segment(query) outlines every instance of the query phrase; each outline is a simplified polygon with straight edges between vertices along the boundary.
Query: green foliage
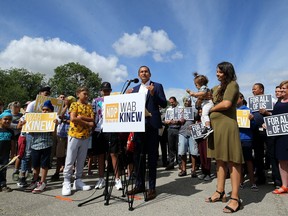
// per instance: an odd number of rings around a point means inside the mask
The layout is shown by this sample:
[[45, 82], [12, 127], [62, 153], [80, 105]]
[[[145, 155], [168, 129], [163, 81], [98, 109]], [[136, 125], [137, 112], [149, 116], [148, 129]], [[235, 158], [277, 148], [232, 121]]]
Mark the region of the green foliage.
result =
[[89, 89], [90, 93], [90, 100], [98, 95], [102, 79], [100, 78], [98, 73], [93, 72], [86, 67], [77, 63], [69, 63], [64, 65], [56, 67], [54, 76], [48, 81], [48, 85], [45, 81], [45, 75], [40, 73], [34, 73], [30, 72], [25, 69], [20, 69], [14, 68], [7, 70], [0, 70], [0, 100], [4, 102], [5, 108], [11, 101], [18, 101], [22, 104], [29, 100], [34, 100], [39, 92], [39, 90], [41, 87], [49, 85], [51, 88], [51, 96], [58, 97], [59, 94], [63, 93], [68, 96], [69, 95], [75, 96], [76, 89], [81, 86], [85, 86]]
[[44, 75], [39, 73], [34, 73], [30, 72], [25, 69], [19, 69], [13, 68], [8, 70], [0, 70], [0, 100], [4, 102], [6, 107], [10, 102], [14, 101], [18, 101], [22, 104], [29, 100], [34, 100], [41, 86], [45, 86]]
[[52, 95], [56, 97], [60, 94], [63, 93], [66, 95], [71, 95], [75, 96], [76, 89], [81, 86], [85, 86], [89, 89], [90, 93], [90, 97], [93, 98], [97, 96], [101, 83], [102, 78], [100, 78], [98, 73], [95, 73], [86, 67], [78, 63], [74, 63], [72, 62], [64, 65], [60, 66], [59, 66], [54, 70], [55, 72], [54, 76], [48, 82], [51, 87]]

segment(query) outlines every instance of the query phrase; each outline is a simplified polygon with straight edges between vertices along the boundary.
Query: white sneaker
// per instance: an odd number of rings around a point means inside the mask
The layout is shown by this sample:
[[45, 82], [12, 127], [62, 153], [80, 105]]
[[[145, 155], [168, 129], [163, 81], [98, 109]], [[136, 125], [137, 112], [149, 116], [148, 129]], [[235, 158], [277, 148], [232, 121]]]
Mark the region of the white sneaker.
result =
[[100, 189], [104, 188], [106, 184], [104, 178], [99, 178], [99, 179], [96, 185], [95, 184], [95, 189]]
[[117, 178], [119, 179], [115, 179], [115, 186], [117, 190], [119, 190], [123, 189], [123, 188], [122, 184], [121, 179]]
[[62, 190], [62, 194], [63, 196], [67, 196], [71, 195], [71, 183], [69, 182], [63, 182]]
[[206, 176], [205, 174], [202, 174], [197, 176], [199, 180], [203, 180]]
[[206, 175], [204, 179], [204, 181], [210, 181], [211, 179], [210, 175]]
[[33, 193], [39, 193], [43, 192], [46, 187], [46, 184], [43, 182], [39, 182], [38, 181], [37, 186], [32, 192]]
[[203, 139], [205, 139], [212, 133], [213, 133], [214, 130], [211, 128], [209, 128], [205, 127], [204, 131], [201, 133], [204, 135]]
[[91, 189], [92, 188], [88, 185], [87, 185], [84, 183], [83, 182], [81, 179], [77, 179], [75, 180], [74, 181], [73, 186], [73, 190], [80, 190], [87, 191]]

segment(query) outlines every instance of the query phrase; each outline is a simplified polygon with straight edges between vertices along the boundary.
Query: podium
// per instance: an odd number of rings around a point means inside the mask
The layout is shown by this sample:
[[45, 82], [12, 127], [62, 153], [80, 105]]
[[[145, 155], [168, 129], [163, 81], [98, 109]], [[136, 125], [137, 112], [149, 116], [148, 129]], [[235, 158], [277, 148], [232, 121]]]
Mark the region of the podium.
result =
[[[111, 140], [111, 135], [114, 133], [129, 132], [145, 132], [145, 112], [148, 116], [145, 106], [145, 101], [146, 101], [144, 93], [135, 93], [131, 94], [125, 94], [106, 96], [104, 97], [103, 110], [103, 133], [109, 133], [109, 150], [110, 148]], [[124, 178], [122, 174], [121, 179], [123, 186], [122, 197], [118, 197], [112, 196], [113, 187], [115, 182], [115, 178], [114, 174], [110, 180], [109, 171], [110, 170], [106, 170], [106, 184], [104, 190], [102, 194], [91, 199], [85, 201], [79, 204], [78, 203], [78, 208], [89, 202], [104, 196], [105, 205], [109, 205], [111, 197], [122, 200], [123, 201], [127, 201], [130, 212], [133, 210], [134, 195], [126, 195], [130, 186], [132, 190], [134, 186], [134, 179], [132, 178], [126, 179], [125, 166], [118, 172], [124, 171]], [[123, 152], [119, 152], [117, 157], [116, 168], [118, 169], [120, 163], [124, 165]], [[110, 150], [108, 152], [110, 156]], [[109, 168], [109, 163], [107, 167]]]

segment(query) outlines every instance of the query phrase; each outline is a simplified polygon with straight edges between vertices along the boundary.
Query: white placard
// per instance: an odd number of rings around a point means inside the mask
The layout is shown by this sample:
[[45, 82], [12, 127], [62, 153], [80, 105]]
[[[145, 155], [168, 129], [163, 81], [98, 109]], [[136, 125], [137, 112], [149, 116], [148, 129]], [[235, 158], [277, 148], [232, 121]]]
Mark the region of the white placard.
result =
[[132, 93], [130, 94], [117, 95], [107, 96], [104, 97], [103, 112], [103, 132], [145, 132], [145, 93]]

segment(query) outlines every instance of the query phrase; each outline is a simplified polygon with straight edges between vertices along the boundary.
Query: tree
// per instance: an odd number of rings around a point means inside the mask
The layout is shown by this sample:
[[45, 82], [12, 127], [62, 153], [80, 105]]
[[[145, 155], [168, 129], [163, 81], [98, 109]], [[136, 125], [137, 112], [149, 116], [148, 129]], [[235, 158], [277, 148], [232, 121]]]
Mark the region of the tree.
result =
[[75, 96], [76, 89], [81, 86], [85, 86], [89, 89], [91, 97], [95, 97], [98, 93], [101, 84], [101, 80], [102, 80], [99, 76], [99, 74], [91, 71], [91, 70], [84, 66], [79, 64], [80, 63], [74, 63], [72, 62], [61, 66], [59, 66], [54, 70], [55, 72], [54, 76], [48, 82], [51, 88], [52, 93], [54, 96], [58, 96], [59, 94], [63, 93], [66, 95], [73, 95]]
[[6, 70], [0, 70], [0, 100], [4, 102], [6, 106], [7, 104], [13, 101], [18, 101], [22, 104], [29, 100], [34, 100], [39, 91], [40, 87], [46, 85], [44, 79], [45, 75], [40, 73], [34, 73], [22, 68], [20, 69], [14, 68]]

